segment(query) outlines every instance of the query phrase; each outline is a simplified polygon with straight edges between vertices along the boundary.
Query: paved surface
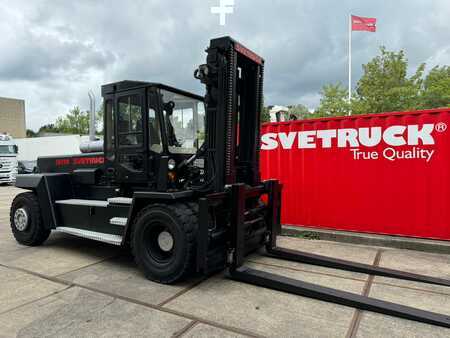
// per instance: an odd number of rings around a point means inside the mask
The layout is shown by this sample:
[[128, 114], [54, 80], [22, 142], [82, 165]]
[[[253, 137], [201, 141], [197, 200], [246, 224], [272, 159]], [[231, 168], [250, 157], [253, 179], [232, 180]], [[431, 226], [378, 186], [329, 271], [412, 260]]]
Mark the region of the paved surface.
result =
[[[12, 199], [20, 190], [0, 185], [0, 337], [85, 336], [208, 337], [401, 337], [450, 337], [450, 330], [373, 313], [265, 289], [228, 280], [220, 274], [205, 280], [194, 279], [175, 286], [163, 286], [146, 280], [137, 269], [130, 256], [119, 248], [60, 234], [53, 234], [43, 246], [31, 248], [17, 245], [9, 230], [9, 207]], [[441, 287], [366, 275], [253, 256], [249, 264], [260, 269], [319, 284], [375, 297], [450, 315], [450, 288]], [[293, 238], [282, 238], [281, 243], [284, 247], [295, 248], [356, 261], [436, 276], [450, 278], [450, 256], [396, 249], [390, 249]]]

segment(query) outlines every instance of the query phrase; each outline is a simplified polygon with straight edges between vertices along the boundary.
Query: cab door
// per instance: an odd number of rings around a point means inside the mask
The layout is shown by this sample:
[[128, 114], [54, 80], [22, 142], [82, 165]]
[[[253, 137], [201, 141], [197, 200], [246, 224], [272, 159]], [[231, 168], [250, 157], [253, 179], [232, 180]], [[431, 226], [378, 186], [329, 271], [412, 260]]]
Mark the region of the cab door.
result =
[[162, 157], [164, 157], [165, 153], [163, 138], [166, 136], [162, 131], [163, 125], [161, 118], [162, 114], [160, 106], [159, 94], [157, 88], [153, 87], [148, 89], [147, 98], [148, 109], [147, 110], [148, 145], [149, 152], [148, 163], [148, 179], [154, 182], [158, 181], [158, 176]]
[[115, 95], [116, 118], [116, 152], [115, 171], [116, 181], [120, 183], [143, 183], [147, 181], [148, 154], [147, 147], [148, 141], [146, 129], [147, 117], [145, 113], [146, 101], [145, 92], [145, 88], [121, 92]]
[[104, 144], [105, 164], [106, 174], [110, 182], [115, 182], [115, 170], [116, 146], [116, 123], [115, 102], [113, 94], [104, 95]]

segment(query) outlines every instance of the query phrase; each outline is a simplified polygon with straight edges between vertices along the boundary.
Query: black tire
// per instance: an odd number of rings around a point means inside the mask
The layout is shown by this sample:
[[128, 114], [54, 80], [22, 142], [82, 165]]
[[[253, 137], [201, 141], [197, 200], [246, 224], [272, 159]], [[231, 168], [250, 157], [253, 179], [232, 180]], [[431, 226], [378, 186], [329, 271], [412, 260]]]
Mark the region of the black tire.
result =
[[[133, 254], [136, 262], [147, 278], [160, 283], [169, 284], [186, 278], [193, 270], [195, 259], [195, 239], [198, 222], [196, 212], [190, 205], [179, 203], [169, 205], [155, 204], [142, 209], [135, 218], [130, 239]], [[163, 250], [160, 245], [159, 238], [163, 232], [170, 233], [172, 246], [170, 250]]]
[[[10, 223], [13, 234], [17, 242], [24, 245], [31, 246], [36, 246], [40, 245], [49, 237], [51, 230], [45, 228], [43, 223], [38, 199], [35, 193], [31, 192], [27, 192], [25, 193], [21, 193], [15, 197], [12, 203], [10, 211]], [[20, 230], [19, 229], [15, 222], [16, 210], [23, 209], [27, 215], [27, 221], [24, 229]]]

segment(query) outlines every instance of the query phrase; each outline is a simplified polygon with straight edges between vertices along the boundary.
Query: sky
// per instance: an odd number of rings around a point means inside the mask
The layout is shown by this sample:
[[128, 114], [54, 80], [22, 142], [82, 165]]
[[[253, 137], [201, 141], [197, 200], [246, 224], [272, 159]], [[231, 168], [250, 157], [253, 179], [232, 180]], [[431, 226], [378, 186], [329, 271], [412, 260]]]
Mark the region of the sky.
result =
[[347, 86], [348, 68], [348, 14], [377, 18], [377, 33], [352, 32], [353, 83], [362, 75], [362, 66], [378, 53], [379, 46], [384, 45], [390, 50], [405, 50], [411, 73], [421, 62], [426, 62], [428, 70], [435, 65], [450, 65], [450, 1], [446, 0], [259, 0], [234, 0], [233, 13], [226, 16], [226, 25], [220, 26], [218, 14], [211, 14], [211, 6], [218, 6], [220, 0], [202, 0], [66, 1], [12, 1], [0, 0], [0, 96], [25, 99], [27, 128], [37, 130], [43, 124], [51, 123], [75, 106], [85, 110], [89, 109], [88, 90], [93, 90], [99, 103], [101, 84], [129, 79], [164, 83], [203, 95], [204, 87], [192, 77], [194, 69], [205, 61], [205, 50], [211, 38], [229, 35], [262, 56], [266, 60], [264, 89], [265, 104], [291, 105], [301, 103], [313, 109], [319, 104], [321, 87], [326, 84], [340, 82]]

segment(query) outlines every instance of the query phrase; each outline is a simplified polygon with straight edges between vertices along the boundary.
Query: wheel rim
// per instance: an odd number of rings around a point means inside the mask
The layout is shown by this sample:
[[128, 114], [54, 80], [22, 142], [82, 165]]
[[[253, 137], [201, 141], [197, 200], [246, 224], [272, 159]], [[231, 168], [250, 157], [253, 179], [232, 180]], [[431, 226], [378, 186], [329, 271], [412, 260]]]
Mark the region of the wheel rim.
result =
[[174, 241], [173, 237], [170, 232], [166, 231], [162, 231], [158, 236], [158, 244], [161, 250], [166, 251], [164, 252], [169, 252], [171, 251], [173, 247]]
[[14, 214], [14, 224], [17, 230], [21, 231], [25, 231], [27, 229], [29, 221], [29, 218], [27, 213], [25, 209], [24, 208], [20, 208], [16, 210]]
[[174, 255], [174, 251], [175, 243], [174, 238], [168, 227], [158, 222], [152, 226], [146, 232], [147, 253], [156, 261], [162, 264], [170, 262]]

